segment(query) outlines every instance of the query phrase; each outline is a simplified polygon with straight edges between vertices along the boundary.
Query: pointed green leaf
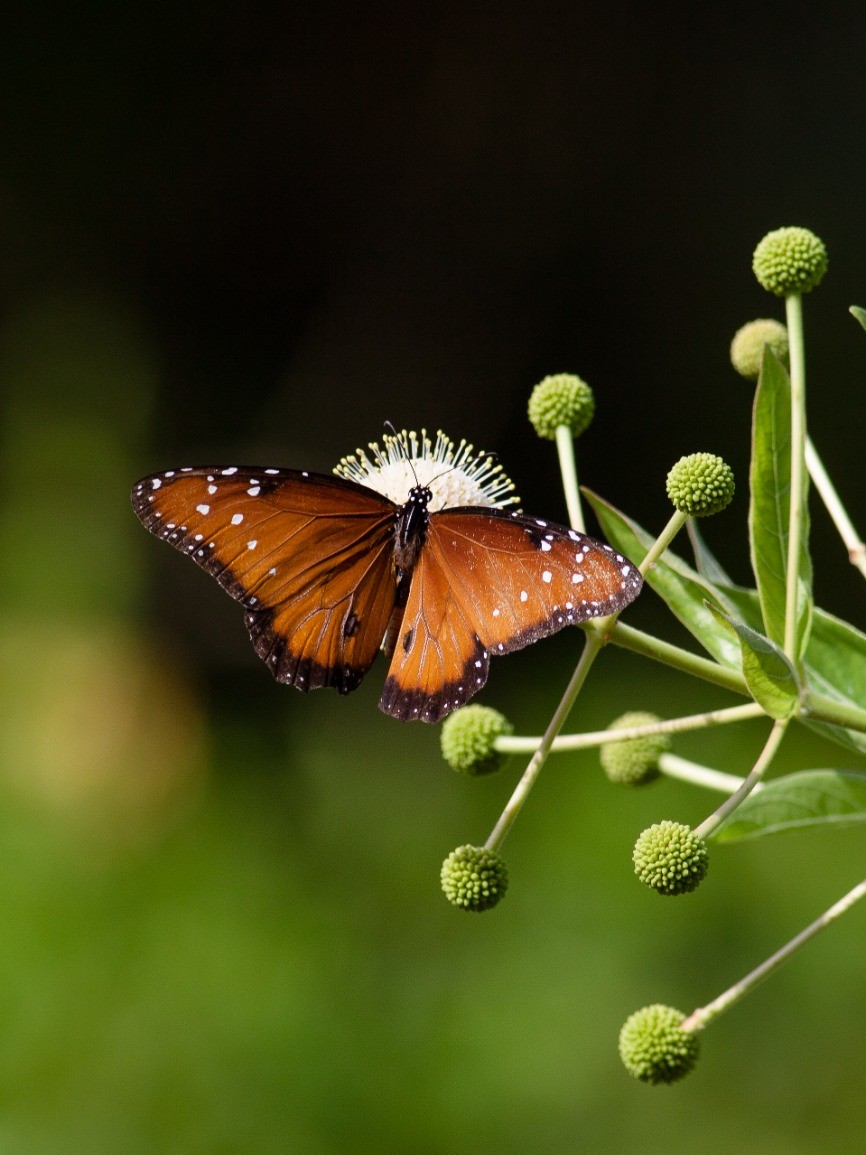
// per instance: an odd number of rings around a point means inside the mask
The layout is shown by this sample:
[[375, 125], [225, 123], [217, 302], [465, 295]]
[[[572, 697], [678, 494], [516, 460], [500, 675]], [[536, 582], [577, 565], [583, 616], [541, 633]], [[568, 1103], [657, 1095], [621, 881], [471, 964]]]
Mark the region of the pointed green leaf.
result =
[[818, 827], [837, 828], [866, 822], [866, 774], [853, 771], [817, 769], [794, 773], [773, 781], [748, 796], [714, 836], [716, 840], [726, 842], [757, 838], [766, 835]]
[[795, 669], [781, 649], [764, 636], [738, 620], [709, 605], [709, 609], [735, 633], [741, 645], [743, 673], [752, 696], [771, 718], [778, 719], [788, 718], [796, 711], [802, 691]]
[[[866, 634], [815, 606], [812, 628], [804, 662], [805, 682], [810, 689], [843, 705], [866, 708]], [[800, 719], [808, 727], [848, 749], [866, 752], [866, 733], [815, 720], [804, 714]], [[734, 604], [741, 620], [755, 628], [760, 624], [760, 614], [756, 592], [738, 587], [720, 587], [726, 602]]]
[[[765, 633], [774, 643], [783, 644], [785, 631], [787, 554], [788, 548], [791, 474], [791, 400], [789, 375], [768, 346], [765, 353], [754, 404], [751, 469], [750, 474], [751, 498], [749, 521], [752, 563], [760, 598]], [[808, 513], [806, 505], [806, 474], [804, 480], [802, 546], [799, 565], [800, 593], [797, 605], [799, 654], [806, 644], [810, 620], [812, 572], [808, 549]]]
[[686, 529], [688, 533], [695, 559], [695, 568], [702, 577], [717, 585], [732, 586], [733, 582], [706, 543], [699, 527], [699, 520], [695, 518], [689, 518], [686, 524]]
[[851, 306], [849, 309], [850, 313], [858, 320], [865, 330], [866, 328], [866, 310], [858, 306]]
[[[866, 635], [851, 625], [816, 607], [806, 657], [806, 673], [808, 684], [814, 691], [842, 704], [856, 706], [866, 710]], [[803, 721], [812, 728], [842, 745], [866, 753], [866, 733], [828, 724], [804, 717]]]

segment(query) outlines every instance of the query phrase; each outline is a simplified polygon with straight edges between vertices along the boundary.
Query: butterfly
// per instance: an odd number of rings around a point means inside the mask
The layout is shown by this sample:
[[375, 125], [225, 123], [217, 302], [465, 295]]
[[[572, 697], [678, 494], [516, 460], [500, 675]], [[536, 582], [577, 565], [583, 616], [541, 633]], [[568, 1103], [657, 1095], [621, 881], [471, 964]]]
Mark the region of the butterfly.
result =
[[358, 687], [381, 647], [390, 662], [379, 708], [400, 720], [438, 721], [473, 697], [486, 684], [490, 658], [519, 649], [564, 627], [621, 610], [639, 594], [643, 580], [636, 566], [609, 546], [570, 528], [501, 508], [469, 504], [432, 511], [433, 490], [415, 478], [402, 504], [351, 478], [286, 469], [232, 466], [173, 469], [143, 478], [132, 488], [132, 509], [150, 532], [189, 556], [243, 606], [246, 625], [256, 651], [276, 678], [305, 692], [330, 685], [344, 695]]

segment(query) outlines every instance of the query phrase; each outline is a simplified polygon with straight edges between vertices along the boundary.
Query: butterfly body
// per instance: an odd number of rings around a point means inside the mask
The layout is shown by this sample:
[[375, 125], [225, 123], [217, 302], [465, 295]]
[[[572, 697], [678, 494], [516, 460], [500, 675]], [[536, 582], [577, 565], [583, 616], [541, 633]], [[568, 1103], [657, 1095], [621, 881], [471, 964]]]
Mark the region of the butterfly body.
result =
[[435, 722], [469, 700], [486, 682], [490, 658], [518, 649], [569, 625], [620, 610], [637, 596], [643, 582], [637, 568], [610, 547], [568, 528], [498, 508], [463, 506], [431, 511], [434, 494], [429, 486], [415, 484], [402, 505], [369, 487], [344, 478], [283, 469], [212, 467], [168, 471], [141, 479], [131, 492], [134, 511], [149, 531], [190, 556], [242, 604], [253, 646], [277, 679], [305, 691], [330, 685], [345, 694], [358, 686], [381, 647], [390, 663], [379, 706], [397, 719]]

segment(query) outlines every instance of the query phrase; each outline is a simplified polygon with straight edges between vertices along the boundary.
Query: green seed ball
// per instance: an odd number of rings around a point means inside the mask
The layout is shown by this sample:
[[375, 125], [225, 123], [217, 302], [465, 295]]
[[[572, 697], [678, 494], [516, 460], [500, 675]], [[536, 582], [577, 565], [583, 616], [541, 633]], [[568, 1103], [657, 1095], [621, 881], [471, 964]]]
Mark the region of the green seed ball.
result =
[[809, 292], [821, 282], [828, 268], [828, 255], [824, 243], [810, 230], [798, 227], [784, 227], [766, 234], [758, 244], [753, 255], [752, 267], [758, 281], [765, 290], [779, 297]]
[[595, 412], [595, 400], [591, 387], [578, 376], [570, 374], [557, 374], [546, 377], [534, 387], [528, 405], [528, 415], [539, 437], [555, 441], [557, 426], [566, 425], [576, 439], [589, 427]]
[[708, 873], [708, 851], [704, 839], [695, 833], [686, 825], [669, 821], [663, 821], [643, 831], [637, 840], [633, 853], [634, 870], [640, 881], [661, 895], [675, 896], [693, 891]]
[[686, 1017], [679, 1010], [659, 1004], [654, 1004], [634, 1012], [625, 1022], [619, 1036], [619, 1051], [621, 1059], [629, 1073], [642, 1082], [655, 1085], [672, 1083], [684, 1077], [693, 1069], [700, 1055], [700, 1040], [695, 1034], [683, 1030], [681, 1026]]
[[513, 732], [513, 727], [506, 717], [497, 710], [476, 704], [472, 704], [455, 711], [444, 721], [440, 733], [440, 747], [445, 760], [456, 772], [472, 776], [482, 775], [498, 771], [508, 756], [495, 750], [495, 739]]
[[671, 469], [667, 478], [667, 494], [675, 508], [679, 511], [693, 517], [710, 516], [723, 510], [733, 498], [735, 490], [734, 476], [732, 471], [722, 458], [708, 453], [696, 453], [681, 458]]
[[736, 332], [730, 346], [730, 359], [735, 370], [746, 379], [756, 380], [762, 367], [765, 347], [769, 347], [782, 362], [787, 358], [789, 346], [787, 327], [777, 320], [760, 318], [747, 323]]
[[448, 901], [462, 910], [480, 912], [492, 908], [502, 899], [508, 887], [508, 874], [504, 862], [494, 851], [481, 847], [465, 845], [456, 849], [444, 860], [441, 870], [441, 884]]
[[[600, 746], [600, 759], [603, 770], [611, 782], [627, 785], [644, 785], [659, 777], [658, 761], [661, 755], [671, 747], [670, 735], [662, 733], [624, 740]], [[640, 711], [626, 712], [607, 727], [610, 731], [654, 724], [662, 721], [656, 714]]]

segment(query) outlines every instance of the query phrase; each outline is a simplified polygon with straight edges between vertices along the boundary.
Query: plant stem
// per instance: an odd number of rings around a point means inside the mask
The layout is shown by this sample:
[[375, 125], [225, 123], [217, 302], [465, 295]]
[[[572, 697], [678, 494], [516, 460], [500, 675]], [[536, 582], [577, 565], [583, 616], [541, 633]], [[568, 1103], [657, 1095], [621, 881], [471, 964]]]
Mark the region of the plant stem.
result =
[[676, 535], [686, 523], [687, 515], [679, 511], [675, 512], [650, 548], [639, 567], [641, 573], [645, 576], [663, 554]]
[[808, 717], [809, 719], [843, 727], [861, 732], [866, 732], [866, 709], [847, 703], [841, 703], [822, 695], [808, 691], [801, 717]]
[[804, 945], [831, 924], [866, 895], [866, 880], [856, 886], [818, 918], [760, 965], [708, 1005], [697, 1009], [680, 1025], [683, 1030], [694, 1032], [702, 1029], [730, 1007], [749, 993], [762, 981], [775, 971]]
[[749, 696], [749, 692], [743, 675], [739, 672], [644, 633], [618, 620], [609, 637], [610, 643], [667, 665], [684, 673], [698, 677], [710, 683], [739, 694]]
[[[669, 753], [663, 753], [659, 760], [659, 769], [667, 776], [709, 789], [717, 790], [730, 795], [741, 786], [744, 780], [738, 776], [711, 769]], [[763, 783], [758, 783], [752, 788], [757, 791], [763, 788]]]
[[725, 819], [732, 813], [759, 782], [773, 758], [784, 736], [789, 719], [775, 721], [764, 747], [753, 768], [732, 795], [728, 798], [706, 819], [693, 832], [706, 839], [715, 832]]
[[866, 578], [866, 543], [860, 538], [851, 521], [825, 468], [821, 459], [810, 438], [807, 437], [805, 454], [807, 467], [811, 478], [827, 509], [848, 551], [850, 561]]
[[786, 585], [786, 601], [784, 651], [793, 664], [799, 665], [798, 612], [798, 592], [806, 491], [806, 473], [805, 460], [806, 438], [805, 365], [802, 318], [802, 297], [796, 293], [786, 297], [786, 314], [789, 342], [791, 393], [791, 457]]
[[563, 424], [556, 427], [556, 442], [563, 485], [571, 527], [582, 533], [586, 532], [578, 485], [574, 446], [574, 437], [570, 428]]
[[560, 702], [537, 748], [531, 758], [524, 773], [485, 844], [486, 849], [497, 850], [502, 843], [520, 811], [545, 762], [554, 740], [564, 724], [577, 696], [596, 657], [604, 645], [604, 638], [600, 633], [586, 632], [584, 649]]
[[[570, 751], [596, 747], [616, 742], [657, 734], [674, 733], [734, 723], [764, 716], [764, 710], [754, 702], [745, 705], [716, 710], [648, 724], [557, 737], [551, 745], [551, 752]], [[495, 749], [503, 753], [533, 752], [540, 746], [540, 737], [507, 735], [495, 740]]]

